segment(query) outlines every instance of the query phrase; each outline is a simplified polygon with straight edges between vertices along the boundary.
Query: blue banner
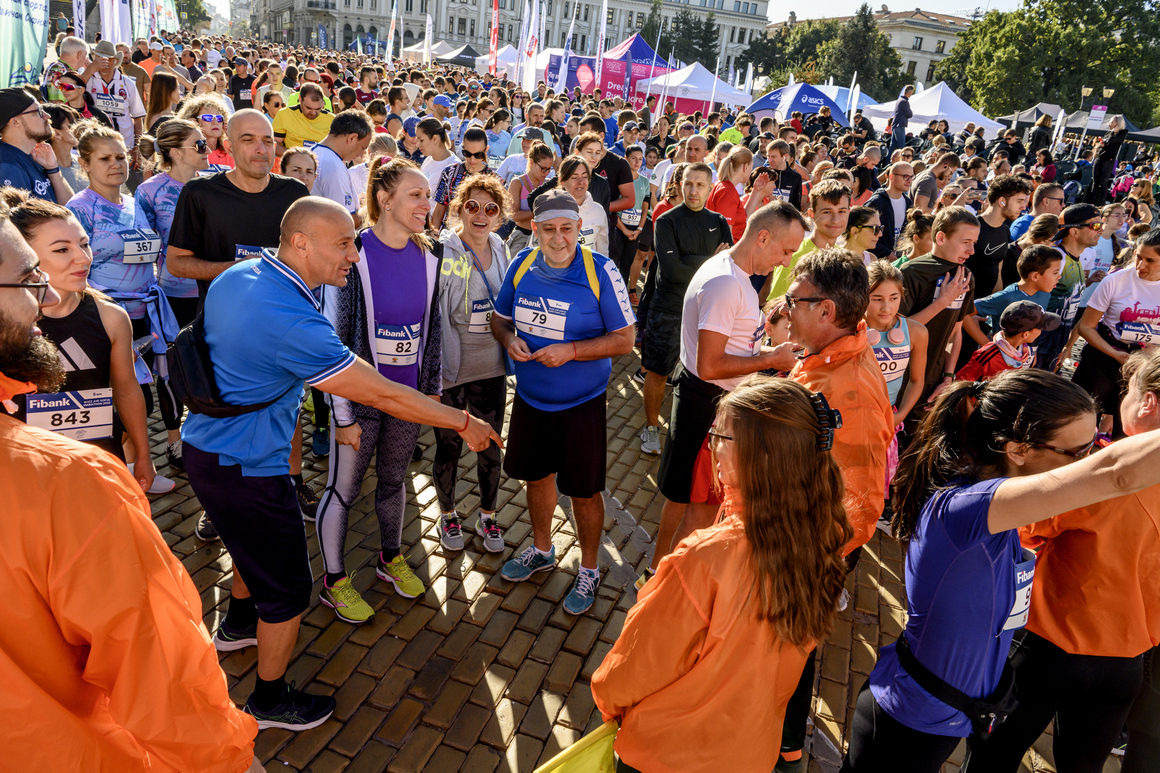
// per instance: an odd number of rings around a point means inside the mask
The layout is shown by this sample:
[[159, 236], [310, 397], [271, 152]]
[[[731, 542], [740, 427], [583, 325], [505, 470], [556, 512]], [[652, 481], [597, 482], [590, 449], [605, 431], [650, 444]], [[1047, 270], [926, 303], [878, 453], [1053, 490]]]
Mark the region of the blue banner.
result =
[[328, 49], [327, 31], [325, 25], [319, 25], [319, 36], [320, 46], [323, 50]]

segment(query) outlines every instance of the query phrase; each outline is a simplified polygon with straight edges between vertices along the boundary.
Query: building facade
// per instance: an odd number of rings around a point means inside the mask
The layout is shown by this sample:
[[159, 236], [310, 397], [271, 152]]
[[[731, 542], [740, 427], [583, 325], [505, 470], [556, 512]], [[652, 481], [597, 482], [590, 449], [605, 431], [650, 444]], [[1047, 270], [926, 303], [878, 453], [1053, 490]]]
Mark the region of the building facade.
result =
[[[395, 49], [397, 55], [399, 44], [406, 48], [424, 39], [427, 13], [432, 15], [435, 38], [457, 46], [469, 44], [483, 55], [489, 50], [493, 0], [252, 0], [251, 27], [262, 39], [297, 45], [320, 45], [319, 26], [326, 28], [329, 47], [347, 49], [359, 38], [385, 41], [390, 27], [391, 2], [399, 2]], [[767, 2], [754, 0], [664, 0], [662, 23], [666, 29], [678, 12], [686, 8], [699, 18], [713, 12], [720, 29], [723, 73], [752, 40], [764, 33]], [[576, 17], [572, 50], [581, 55], [593, 55], [599, 35], [601, 3], [569, 0], [538, 0], [546, 20], [542, 48], [563, 47], [572, 17]], [[604, 48], [611, 48], [642, 29], [651, 7], [648, 0], [609, 0]], [[517, 43], [527, 0], [498, 0], [498, 47]]]
[[[883, 4], [874, 15], [879, 30], [890, 38], [892, 47], [898, 51], [903, 62], [903, 69], [916, 80], [928, 86], [936, 82], [935, 71], [937, 64], [948, 56], [957, 41], [958, 35], [970, 26], [973, 19], [917, 9], [898, 12], [891, 11]], [[766, 27], [769, 32], [797, 24], [796, 14], [791, 11], [787, 21], [771, 23]], [[827, 19], [844, 23], [852, 17], [847, 16]]]

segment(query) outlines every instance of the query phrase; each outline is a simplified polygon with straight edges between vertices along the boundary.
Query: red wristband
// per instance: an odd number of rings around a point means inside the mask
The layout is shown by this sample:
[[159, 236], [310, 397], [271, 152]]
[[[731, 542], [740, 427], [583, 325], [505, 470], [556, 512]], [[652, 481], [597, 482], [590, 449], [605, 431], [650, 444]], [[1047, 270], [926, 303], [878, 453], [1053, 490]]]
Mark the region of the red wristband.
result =
[[574, 360], [578, 360], [578, 352], [577, 347], [575, 341], [573, 341], [574, 355]]
[[470, 424], [470, 419], [471, 417], [467, 410], [463, 408], [463, 412], [465, 416], [465, 423], [464, 427], [457, 431], [460, 433], [465, 432], [468, 428]]

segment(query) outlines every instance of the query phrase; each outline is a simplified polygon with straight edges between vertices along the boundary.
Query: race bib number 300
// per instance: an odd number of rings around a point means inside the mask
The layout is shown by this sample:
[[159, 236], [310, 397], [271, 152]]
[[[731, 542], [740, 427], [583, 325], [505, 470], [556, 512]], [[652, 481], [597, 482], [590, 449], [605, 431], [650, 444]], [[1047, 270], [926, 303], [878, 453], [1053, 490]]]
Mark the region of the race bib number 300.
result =
[[401, 366], [407, 366], [415, 364], [418, 359], [421, 325], [382, 325], [376, 324], [376, 351], [380, 365]]
[[514, 311], [514, 320], [518, 331], [561, 342], [564, 338], [568, 310], [571, 304], [543, 297], [531, 297], [520, 295], [516, 300]]
[[77, 440], [91, 440], [112, 437], [113, 411], [112, 388], [103, 388], [73, 392], [37, 394], [27, 396], [26, 418], [28, 425], [61, 434]]

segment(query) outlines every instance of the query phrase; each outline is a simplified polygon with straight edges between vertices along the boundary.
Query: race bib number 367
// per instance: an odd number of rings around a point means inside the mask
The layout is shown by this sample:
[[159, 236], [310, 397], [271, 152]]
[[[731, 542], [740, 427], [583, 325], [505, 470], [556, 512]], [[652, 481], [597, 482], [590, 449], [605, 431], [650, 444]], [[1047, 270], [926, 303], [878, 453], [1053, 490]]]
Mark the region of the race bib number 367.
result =
[[516, 300], [514, 311], [515, 324], [518, 331], [553, 340], [563, 341], [568, 310], [571, 304], [543, 297], [531, 297], [520, 295]]
[[61, 434], [77, 440], [91, 440], [112, 437], [113, 413], [112, 388], [68, 392], [28, 395], [26, 406], [27, 425]]

